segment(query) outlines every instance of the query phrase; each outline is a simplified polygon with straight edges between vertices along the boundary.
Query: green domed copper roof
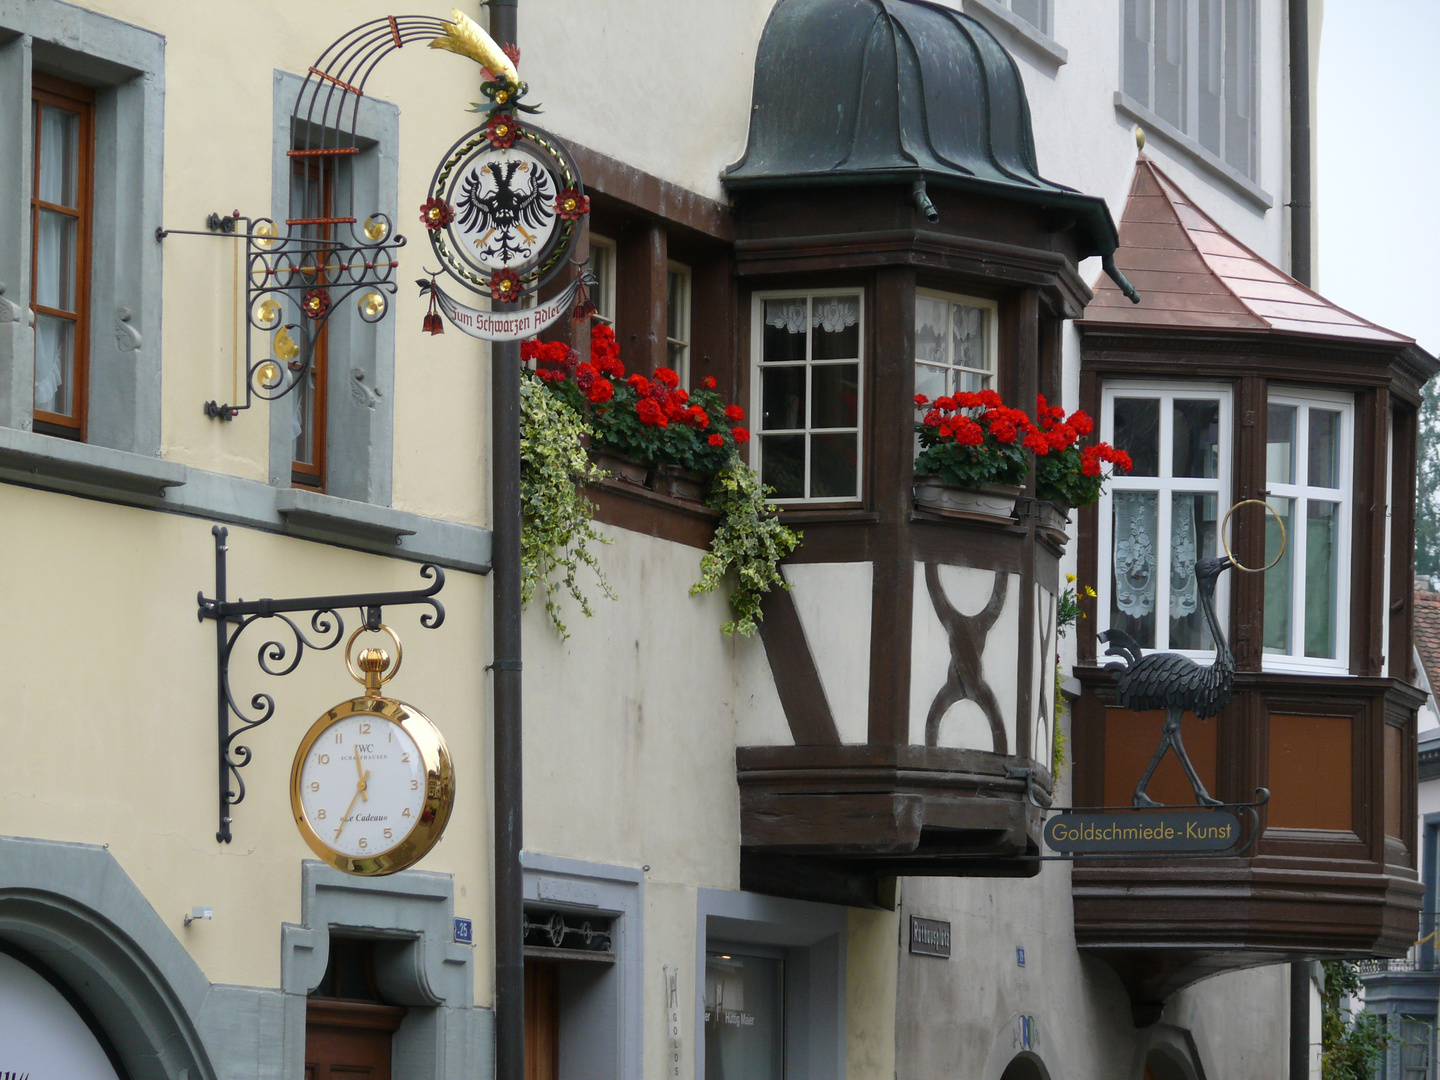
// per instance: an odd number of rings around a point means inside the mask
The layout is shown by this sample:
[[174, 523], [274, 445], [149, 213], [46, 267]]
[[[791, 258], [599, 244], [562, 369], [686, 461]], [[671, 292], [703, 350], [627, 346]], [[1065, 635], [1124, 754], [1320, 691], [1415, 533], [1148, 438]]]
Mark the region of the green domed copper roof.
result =
[[926, 182], [1074, 212], [1089, 254], [1108, 255], [1117, 247], [1117, 229], [1103, 200], [1048, 181], [1039, 175], [1026, 93], [1015, 61], [987, 29], [966, 15], [926, 0], [779, 0], [766, 23], [757, 51], [749, 140], [744, 157], [724, 172], [723, 181], [734, 190], [821, 183]]

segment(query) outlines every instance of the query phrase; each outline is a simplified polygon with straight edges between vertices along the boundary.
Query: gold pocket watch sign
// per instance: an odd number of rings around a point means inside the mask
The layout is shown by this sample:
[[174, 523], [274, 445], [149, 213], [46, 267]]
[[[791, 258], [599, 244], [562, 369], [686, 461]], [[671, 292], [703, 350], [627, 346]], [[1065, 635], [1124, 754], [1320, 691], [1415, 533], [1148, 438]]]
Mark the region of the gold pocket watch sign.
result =
[[357, 629], [345, 643], [346, 664], [352, 676], [366, 687], [364, 696], [339, 703], [319, 718], [302, 739], [291, 770], [291, 803], [297, 826], [310, 848], [326, 862], [346, 873], [368, 876], [388, 875], [416, 864], [439, 841], [452, 811], [455, 784], [453, 765], [443, 737], [431, 721], [412, 706], [381, 694], [381, 686], [396, 676], [404, 654], [394, 630], [381, 625], [397, 647], [393, 666], [387, 652], [373, 647], [361, 650], [356, 661], [351, 660], [352, 647], [364, 627]]

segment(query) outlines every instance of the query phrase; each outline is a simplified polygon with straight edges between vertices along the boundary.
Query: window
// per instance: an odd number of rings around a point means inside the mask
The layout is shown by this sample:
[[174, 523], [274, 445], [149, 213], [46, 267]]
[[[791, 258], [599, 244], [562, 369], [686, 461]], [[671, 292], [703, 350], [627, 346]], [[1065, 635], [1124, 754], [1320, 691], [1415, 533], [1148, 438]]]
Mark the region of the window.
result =
[[784, 1034], [784, 951], [752, 945], [730, 945], [711, 942], [707, 953], [704, 987], [705, 1080], [723, 1080], [730, 1077], [761, 1077], [778, 1079], [785, 1075]]
[[[1222, 554], [1217, 528], [1230, 502], [1230, 398], [1228, 389], [1202, 385], [1168, 384], [1164, 389], [1136, 384], [1108, 384], [1102, 398], [1101, 437], [1129, 453], [1135, 465], [1129, 474], [1113, 476], [1100, 504], [1098, 608], [1103, 629], [1116, 628], [1128, 633], [1146, 650], [1190, 652], [1213, 650], [1215, 644], [1202, 607], [1193, 568], [1198, 559]], [[1217, 588], [1216, 613], [1222, 624], [1228, 596], [1226, 577], [1220, 577]]]
[[690, 317], [691, 299], [691, 274], [689, 268], [679, 263], [669, 262], [667, 274], [667, 365], [679, 374], [682, 386], [689, 386]]
[[36, 72], [32, 80], [33, 176], [31, 191], [31, 305], [35, 318], [34, 422], [36, 431], [82, 440], [85, 433], [89, 319], [89, 246], [93, 205], [92, 170], [94, 138], [92, 92], [81, 86]]
[[1125, 0], [1122, 34], [1122, 88], [1125, 96], [1248, 178], [1256, 179], [1255, 85], [1256, 25], [1254, 0]]
[[591, 234], [589, 239], [591, 268], [599, 282], [592, 292], [591, 299], [596, 307], [595, 319], [613, 327], [615, 323], [616, 299], [616, 242], [603, 237]]
[[864, 339], [862, 296], [856, 290], [756, 296], [754, 348], [758, 359], [753, 411], [759, 418], [759, 466], [762, 482], [774, 488], [776, 501], [820, 500], [855, 500], [859, 497], [862, 348]]
[[[1265, 574], [1264, 653], [1271, 658], [1348, 667], [1349, 511], [1351, 424], [1351, 399], [1341, 395], [1322, 396], [1281, 391], [1269, 394], [1266, 458], [1267, 502], [1280, 513], [1289, 542], [1279, 563]], [[1279, 525], [1271, 515], [1267, 521], [1267, 564], [1279, 550]]]
[[1052, 24], [1052, 0], [1006, 0], [1010, 11], [1019, 18], [1029, 23], [1042, 33], [1053, 37]]
[[996, 304], [988, 300], [917, 291], [915, 330], [916, 392], [932, 399], [960, 392], [973, 392], [994, 387], [997, 351], [995, 327]]
[[[293, 233], [304, 240], [306, 254], [315, 256], [306, 260], [301, 274], [309, 285], [324, 287], [327, 283], [325, 253], [333, 240], [335, 224], [323, 221], [335, 215], [337, 178], [345, 166], [344, 159], [298, 157], [292, 160], [290, 207], [291, 216], [306, 219], [321, 219], [320, 223], [292, 227]], [[313, 342], [310, 365], [305, 377], [295, 391], [294, 422], [295, 437], [291, 481], [296, 486], [325, 490], [325, 464], [329, 345], [329, 323], [321, 327]]]

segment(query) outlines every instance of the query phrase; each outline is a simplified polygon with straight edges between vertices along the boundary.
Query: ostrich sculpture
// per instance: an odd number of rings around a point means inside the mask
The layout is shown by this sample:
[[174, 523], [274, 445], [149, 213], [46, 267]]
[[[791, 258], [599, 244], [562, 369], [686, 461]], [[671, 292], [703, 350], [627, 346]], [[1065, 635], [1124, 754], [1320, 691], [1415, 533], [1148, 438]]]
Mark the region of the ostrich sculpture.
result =
[[1117, 697], [1120, 703], [1136, 712], [1164, 708], [1166, 715], [1158, 748], [1135, 790], [1132, 804], [1136, 808], [1161, 806], [1144, 791], [1167, 749], [1173, 748], [1193, 787], [1198, 804], [1210, 806], [1224, 805], [1207, 793], [1186, 753], [1181, 736], [1181, 719], [1186, 710], [1203, 719], [1216, 716], [1230, 700], [1235, 672], [1234, 661], [1214, 611], [1214, 591], [1219, 574], [1234, 565], [1230, 558], [1208, 558], [1197, 561], [1194, 569], [1198, 585], [1198, 599], [1216, 646], [1216, 659], [1207, 667], [1177, 653], [1154, 653], [1142, 656], [1141, 646], [1126, 632], [1114, 628], [1101, 633], [1098, 638], [1109, 645], [1105, 654], [1123, 656], [1123, 661], [1105, 665], [1118, 675]]

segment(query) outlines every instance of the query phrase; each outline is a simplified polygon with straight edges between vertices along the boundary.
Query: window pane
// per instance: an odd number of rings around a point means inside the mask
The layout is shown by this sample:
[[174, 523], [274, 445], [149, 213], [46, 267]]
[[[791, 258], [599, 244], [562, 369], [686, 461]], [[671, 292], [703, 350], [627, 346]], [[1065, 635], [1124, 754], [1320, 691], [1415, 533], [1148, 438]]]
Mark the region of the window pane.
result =
[[295, 391], [294, 449], [293, 455], [295, 463], [315, 465], [314, 443], [315, 421], [314, 409], [316, 397], [316, 372], [313, 363]]
[[1254, 20], [1251, 0], [1225, 0], [1226, 45], [1225, 52], [1225, 161], [1247, 176], [1254, 176], [1253, 132], [1254, 66]]
[[812, 385], [812, 428], [824, 428], [856, 427], [858, 423], [858, 364], [828, 364], [813, 366], [811, 375]]
[[1114, 445], [1128, 453], [1134, 464], [1129, 476], [1158, 476], [1159, 440], [1159, 401], [1155, 399], [1117, 398], [1114, 403]]
[[761, 430], [792, 429], [804, 427], [806, 418], [805, 399], [805, 382], [806, 368], [802, 366], [789, 366], [763, 369], [761, 373], [762, 383], [762, 411]]
[[39, 212], [38, 230], [35, 240], [35, 302], [40, 305], [73, 312], [75, 308], [75, 291], [78, 224], [76, 218], [42, 208]]
[[45, 103], [41, 108], [39, 147], [39, 173], [38, 196], [41, 200], [73, 208], [78, 207], [80, 149], [79, 145], [80, 115]]
[[1306, 529], [1305, 623], [1305, 656], [1310, 657], [1336, 659], [1339, 523], [1339, 504], [1312, 500], [1308, 503]]
[[1200, 68], [1197, 99], [1199, 124], [1198, 139], [1204, 147], [1217, 155], [1221, 153], [1222, 76], [1223, 40], [1221, 22], [1222, 0], [1199, 0], [1198, 35], [1198, 59]]
[[1183, 131], [1186, 127], [1185, 104], [1186, 34], [1184, 0], [1154, 0], [1155, 23], [1154, 110], [1159, 116]]
[[687, 358], [688, 349], [686, 345], [670, 341], [667, 345], [667, 366], [681, 375], [683, 381], [685, 373], [685, 366]]
[[707, 953], [704, 1008], [705, 1080], [782, 1080], [784, 1067], [783, 1042], [783, 961], [778, 959], [716, 953]]
[[943, 301], [923, 296], [916, 296], [915, 354], [917, 361], [943, 365], [948, 364], [946, 333], [947, 304]]
[[1150, 102], [1149, 87], [1149, 74], [1150, 8], [1152, 0], [1124, 0], [1123, 69], [1124, 92], [1139, 104], [1149, 107]]
[[805, 297], [768, 300], [764, 302], [764, 330], [762, 352], [762, 361], [767, 362], [805, 359], [808, 328], [808, 306]]
[[1117, 491], [1113, 497], [1114, 514], [1113, 525], [1114, 545], [1110, 626], [1124, 631], [1146, 648], [1156, 648], [1156, 595], [1158, 514], [1158, 494], [1153, 492]]
[[854, 498], [857, 494], [857, 464], [858, 434], [823, 434], [811, 436], [811, 490], [809, 494], [813, 498]]
[[1266, 501], [1277, 511], [1281, 520], [1277, 523], [1275, 516], [1267, 513], [1266, 528], [1265, 563], [1269, 564], [1276, 557], [1282, 543], [1281, 528], [1282, 522], [1286, 538], [1284, 554], [1276, 565], [1265, 573], [1264, 652], [1289, 654], [1291, 638], [1293, 543], [1293, 500], [1272, 498]]
[[804, 498], [804, 457], [805, 435], [762, 436], [761, 475], [762, 483], [774, 489], [774, 499]]
[[681, 341], [688, 340], [688, 329], [685, 316], [688, 287], [688, 275], [672, 270], [667, 273], [667, 337]]
[[1174, 404], [1173, 431], [1173, 475], [1179, 477], [1218, 478], [1219, 440], [1219, 402], [1214, 400], [1177, 400]]
[[1294, 483], [1296, 408], [1292, 406], [1270, 404], [1268, 408], [1267, 421], [1267, 482], [1287, 484]]
[[1177, 493], [1172, 496], [1170, 575], [1169, 649], [1214, 649], [1214, 640], [1199, 604], [1199, 591], [1194, 569], [1197, 560], [1217, 554], [1216, 535], [1218, 497], [1212, 494]]
[[34, 401], [36, 409], [67, 416], [74, 415], [74, 324], [68, 320], [43, 314], [37, 314], [35, 325], [35, 368]]
[[988, 371], [992, 369], [984, 337], [985, 327], [985, 309], [955, 303], [951, 306], [953, 346], [952, 363], [957, 366]]
[[606, 324], [614, 321], [613, 299], [614, 273], [614, 250], [607, 245], [596, 244], [593, 236], [590, 251], [590, 264], [598, 283], [591, 292], [590, 300], [595, 304], [597, 317]]
[[991, 375], [970, 371], [956, 370], [956, 390], [960, 392], [976, 392], [990, 387], [991, 381]]
[[1049, 33], [1049, 29], [1044, 18], [1045, 0], [1011, 0], [1011, 9], [1016, 16], [1030, 23], [1042, 32]]
[[1340, 412], [1311, 408], [1309, 412], [1308, 438], [1308, 483], [1312, 486], [1335, 489], [1339, 488], [1339, 458]]
[[859, 297], [855, 295], [815, 297], [812, 302], [813, 358], [818, 360], [829, 359], [859, 359]]
[[921, 394], [932, 400], [947, 394], [946, 379], [946, 369], [922, 364], [917, 366], [915, 376], [916, 383], [915, 388], [917, 394]]

